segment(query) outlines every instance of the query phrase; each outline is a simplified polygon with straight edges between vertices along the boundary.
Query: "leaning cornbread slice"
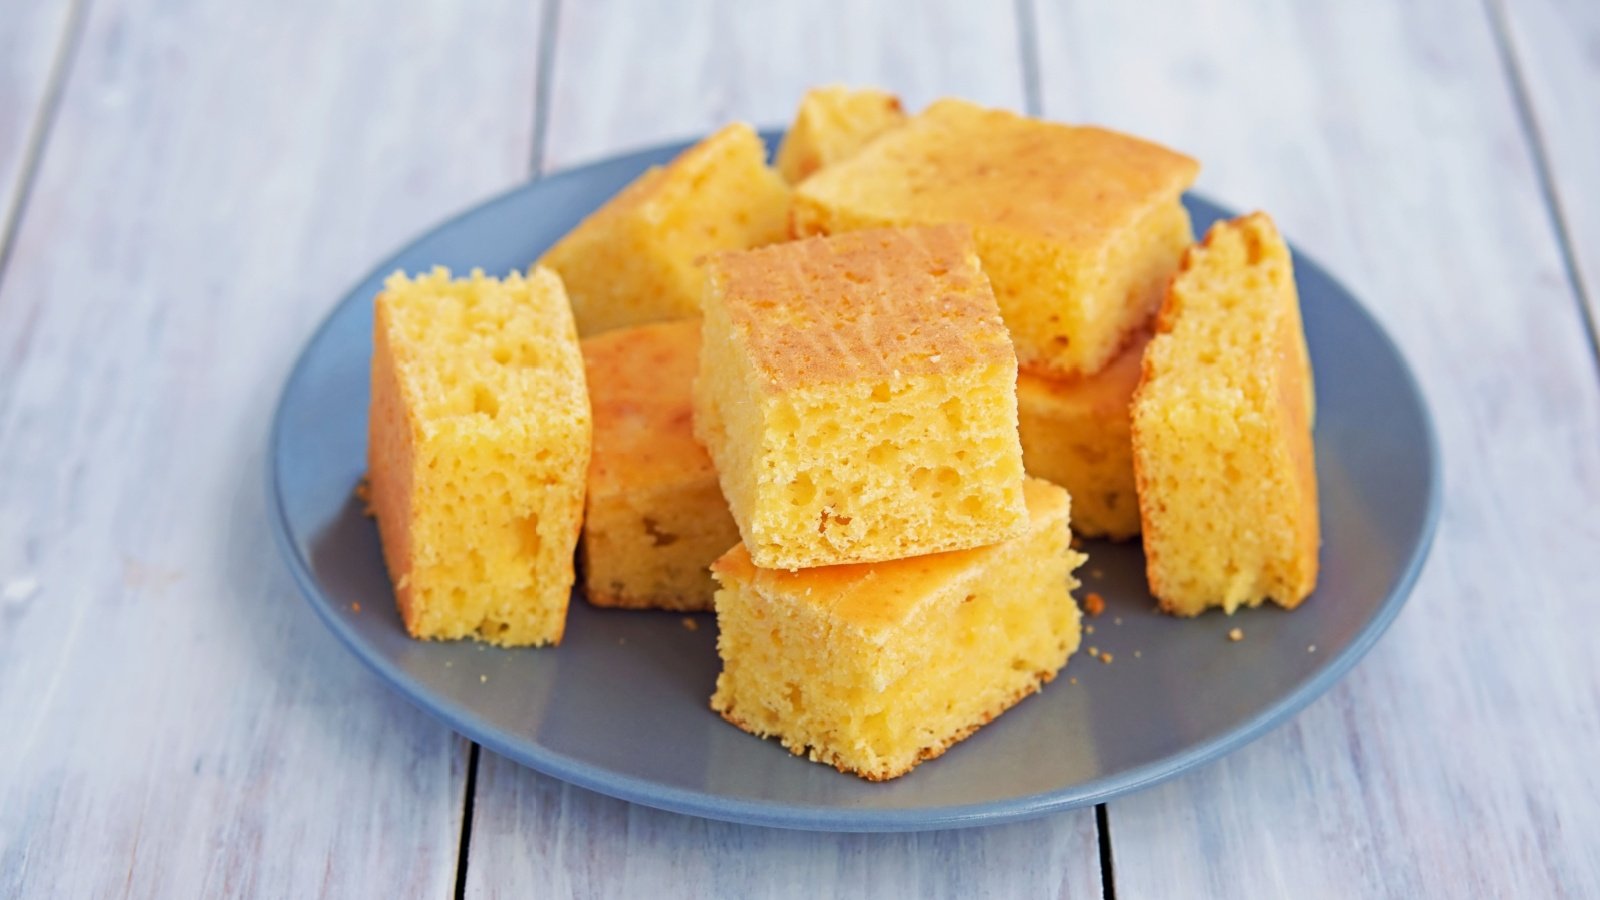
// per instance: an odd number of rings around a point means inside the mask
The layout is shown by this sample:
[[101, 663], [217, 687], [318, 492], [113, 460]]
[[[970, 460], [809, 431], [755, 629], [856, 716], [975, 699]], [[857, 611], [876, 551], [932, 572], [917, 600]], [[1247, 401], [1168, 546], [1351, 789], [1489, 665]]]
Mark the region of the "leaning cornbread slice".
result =
[[775, 161], [779, 173], [791, 184], [797, 183], [818, 170], [852, 156], [879, 134], [904, 123], [906, 119], [898, 97], [884, 91], [872, 89], [851, 89], [840, 86], [828, 86], [810, 89], [802, 99], [794, 120], [780, 145]]
[[870, 143], [856, 155], [817, 173], [797, 187], [793, 212], [795, 234], [835, 233], [869, 227], [956, 222], [973, 224], [981, 256], [1023, 366], [1057, 377], [1093, 373], [1108, 363], [1159, 304], [1164, 286], [1192, 238], [1190, 221], [1179, 197], [1199, 171], [1192, 159], [1138, 139], [1103, 129], [1047, 123], [955, 100], [943, 100]]
[[1026, 527], [1021, 452], [1017, 434], [1014, 353], [965, 226], [866, 231], [720, 255], [709, 262], [700, 372], [696, 384], [696, 432], [710, 452], [748, 552], [758, 566], [786, 569], [890, 559], [987, 544], [1013, 536]]
[[581, 556], [588, 601], [599, 606], [697, 611], [711, 609], [715, 587], [708, 566], [740, 540], [724, 499], [710, 458], [692, 432], [692, 384], [698, 364], [701, 324], [697, 318], [611, 331], [582, 341], [594, 427], [593, 455], [590, 464]]
[[1149, 333], [1141, 332], [1130, 346], [1097, 374], [1061, 380], [1023, 370], [1018, 379], [1019, 432], [1027, 474], [1067, 487], [1073, 498], [1072, 528], [1080, 535], [1121, 540], [1139, 534], [1140, 522], [1133, 467], [1130, 426], [1130, 404], [1140, 376], [1141, 361]]
[[1069, 494], [1060, 488], [1032, 478], [1024, 486], [1030, 522], [1026, 533], [997, 545], [886, 562], [786, 572], [756, 568], [741, 544], [712, 566], [722, 587], [715, 596], [723, 667], [710, 706], [730, 722], [754, 735], [776, 737], [792, 752], [875, 781], [903, 775], [923, 760], [935, 757], [1053, 679], [1080, 641], [1080, 614], [1070, 592], [1077, 584], [1071, 573], [1085, 558], [1069, 546]]
[[414, 278], [391, 275], [376, 301], [368, 457], [370, 498], [402, 618], [412, 637], [477, 639], [506, 646], [558, 643], [563, 634], [591, 446], [591, 420], [578, 342], [561, 281], [548, 269], [498, 280], [476, 271], [461, 280], [440, 268]]
[[733, 123], [683, 152], [665, 167], [650, 169], [554, 245], [539, 262], [560, 274], [569, 293], [580, 335], [589, 336], [612, 328], [696, 316], [704, 277], [697, 260], [709, 252], [755, 247], [787, 238], [790, 192], [782, 178], [765, 164], [765, 146], [750, 126]]
[[1289, 252], [1269, 217], [1258, 213], [1217, 225], [1187, 255], [1157, 318], [1157, 334], [1148, 346], [1132, 409], [1132, 441], [1150, 589], [1165, 610], [1188, 617], [1215, 605], [1231, 613], [1240, 605], [1256, 606], [1267, 598], [1293, 609], [1314, 589], [1318, 570], [1319, 531], [1317, 486], [1313, 452], [1311, 375]]

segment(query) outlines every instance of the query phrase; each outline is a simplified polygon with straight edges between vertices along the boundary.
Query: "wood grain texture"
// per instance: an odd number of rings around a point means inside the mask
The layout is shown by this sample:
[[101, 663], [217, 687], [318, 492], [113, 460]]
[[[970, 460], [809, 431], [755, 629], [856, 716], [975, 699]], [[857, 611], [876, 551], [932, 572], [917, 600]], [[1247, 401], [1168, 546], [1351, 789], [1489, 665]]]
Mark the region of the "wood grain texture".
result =
[[12, 213], [22, 193], [29, 150], [38, 140], [45, 124], [45, 111], [53, 75], [59, 74], [58, 61], [65, 51], [73, 4], [72, 0], [7, 0], [0, 18], [0, 248], [5, 246]]
[[1039, 5], [1043, 102], [1050, 116], [1101, 122], [1164, 140], [1202, 159], [1201, 189], [1232, 205], [1270, 210], [1289, 236], [1346, 280], [1390, 329], [1417, 370], [1433, 409], [1444, 455], [1445, 509], [1432, 557], [1408, 607], [1381, 643], [1345, 683], [1286, 726], [1216, 766], [1109, 805], [1117, 897], [1594, 896], [1600, 893], [1600, 781], [1593, 759], [1600, 742], [1600, 666], [1592, 646], [1596, 622], [1593, 585], [1600, 581], [1600, 391], [1535, 172], [1486, 18], [1478, 7], [1454, 2], [1321, 4], [1265, 0], [1239, 5]]
[[468, 16], [451, 4], [378, 2], [252, 4], [99, 0], [94, 4], [0, 296], [0, 714], [0, 896], [447, 896], [454, 885], [467, 745], [385, 688], [337, 644], [298, 596], [268, 534], [263, 485], [267, 424], [286, 370], [311, 327], [372, 262], [420, 227], [524, 177], [532, 130], [537, 6], [520, 0], [475, 4]]
[[840, 2], [739, 2], [735, 0], [697, 0], [686, 4], [595, 2], [561, 4], [556, 31], [545, 160], [550, 168], [562, 168], [627, 149], [702, 135], [732, 120], [744, 119], [759, 127], [786, 126], [806, 88], [827, 83], [880, 86], [898, 92], [912, 110], [941, 95], [956, 94], [987, 103], [1021, 110], [1024, 99], [1018, 28], [1011, 4], [921, 3], [912, 11], [898, 4], [848, 4]]
[[[923, 4], [915, 16], [900, 9], [830, 3], [659, 5], [653, 12], [620, 3], [562, 4], [555, 44], [545, 159], [556, 168], [658, 141], [702, 134], [736, 117], [765, 125], [785, 124], [805, 87], [820, 83], [875, 84], [900, 92], [912, 107], [949, 93], [1020, 109], [1023, 96], [1016, 27], [1007, 7], [979, 9], [954, 3]], [[666, 897], [1034, 896], [1098, 897], [1102, 893], [1093, 810], [1080, 810], [1028, 825], [924, 835], [841, 835], [790, 832], [710, 822], [634, 806], [556, 782], [484, 750], [478, 778], [467, 882], [468, 896], [639, 896]]]
[[1600, 4], [1586, 0], [1492, 0], [1498, 21], [1504, 25], [1514, 65], [1524, 84], [1537, 135], [1547, 159], [1555, 199], [1592, 317], [1600, 321]]
[[1052, 816], [1042, 820], [983, 829], [884, 835], [810, 833], [718, 823], [636, 806], [562, 784], [484, 750], [480, 770], [466, 896], [479, 897], [805, 898], [898, 897], [1101, 897], [1093, 811]]

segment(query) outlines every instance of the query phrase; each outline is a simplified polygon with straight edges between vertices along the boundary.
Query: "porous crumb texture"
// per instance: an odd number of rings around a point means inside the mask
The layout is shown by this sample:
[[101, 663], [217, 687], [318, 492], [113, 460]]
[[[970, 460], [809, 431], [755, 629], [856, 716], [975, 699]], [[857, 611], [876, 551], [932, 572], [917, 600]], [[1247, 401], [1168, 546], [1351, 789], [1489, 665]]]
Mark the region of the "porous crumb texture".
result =
[[713, 566], [722, 587], [715, 597], [723, 667], [710, 705], [730, 722], [755, 735], [776, 737], [792, 752], [872, 780], [894, 778], [941, 753], [1053, 678], [1080, 643], [1079, 611], [1069, 592], [1078, 585], [1072, 573], [1085, 557], [1069, 548], [1069, 497], [1063, 489], [1031, 479], [1026, 488], [1030, 524], [1024, 534], [997, 545], [887, 562], [786, 572], [755, 568], [741, 544]]
[[574, 577], [572, 560], [580, 524], [591, 437], [591, 422], [577, 337], [560, 279], [543, 268], [497, 280], [477, 271], [459, 280], [442, 267], [415, 278], [391, 275], [376, 301], [368, 461], [372, 503], [403, 620], [413, 637], [477, 639], [506, 646], [559, 643]]
[[1106, 365], [1153, 311], [1193, 232], [1179, 196], [1199, 172], [1194, 160], [1143, 140], [1098, 128], [1048, 123], [955, 100], [942, 100], [871, 142], [853, 156], [814, 174], [795, 189], [793, 220], [796, 235], [831, 233], [874, 227], [960, 222], [973, 225], [980, 253], [1023, 366], [1058, 377], [1092, 373]]
[[594, 426], [594, 448], [590, 468], [581, 555], [587, 599], [594, 605], [691, 611], [711, 610], [715, 586], [708, 567], [740, 539], [721, 492], [712, 461], [692, 432], [692, 384], [698, 364], [701, 323], [693, 319], [619, 329], [582, 341]]
[[694, 145], [666, 166], [647, 171], [553, 246], [540, 262], [559, 273], [565, 283], [580, 335], [589, 336], [609, 329], [696, 316], [704, 278], [698, 262], [706, 253], [759, 246], [787, 238], [790, 192], [782, 178], [766, 164], [765, 144], [748, 125], [735, 123]]
[[1061, 379], [1023, 370], [1018, 381], [1019, 431], [1027, 473], [1066, 487], [1073, 497], [1072, 529], [1085, 537], [1104, 537], [1121, 541], [1139, 533], [1140, 522], [1132, 458], [1130, 404], [1140, 375], [1141, 359], [1150, 335], [1142, 331], [1105, 369], [1092, 375]]
[[1019, 533], [1025, 525], [1021, 450], [1017, 435], [1015, 355], [964, 226], [867, 231], [721, 255], [710, 261], [701, 367], [696, 386], [696, 431], [716, 462], [723, 489], [745, 545], [758, 566], [786, 569], [890, 559], [992, 543]]
[[1269, 217], [1257, 213], [1212, 227], [1202, 244], [1190, 250], [1158, 316], [1156, 336], [1147, 348], [1133, 406], [1132, 437], [1149, 585], [1165, 611], [1192, 616], [1211, 606], [1231, 611], [1270, 599], [1285, 607], [1296, 607], [1316, 586], [1320, 537], [1312, 437], [1313, 397], [1311, 375], [1289, 252]]
[[876, 89], [852, 89], [840, 86], [826, 86], [809, 90], [802, 99], [795, 118], [780, 145], [775, 161], [778, 171], [791, 184], [801, 181], [816, 171], [850, 157], [878, 135], [904, 123], [906, 118], [898, 96]]

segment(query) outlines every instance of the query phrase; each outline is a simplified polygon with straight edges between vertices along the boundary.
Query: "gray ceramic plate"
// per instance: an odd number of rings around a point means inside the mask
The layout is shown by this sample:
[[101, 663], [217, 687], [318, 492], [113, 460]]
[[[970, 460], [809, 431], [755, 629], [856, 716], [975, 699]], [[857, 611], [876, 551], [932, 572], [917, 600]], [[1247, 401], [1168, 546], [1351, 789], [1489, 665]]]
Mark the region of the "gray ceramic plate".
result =
[[[1108, 606], [1085, 643], [1115, 655], [1109, 666], [1078, 653], [1055, 682], [940, 758], [895, 781], [874, 785], [791, 756], [775, 742], [756, 739], [723, 722], [706, 706], [718, 668], [713, 617], [688, 631], [680, 615], [597, 610], [575, 596], [564, 643], [559, 648], [506, 651], [464, 643], [420, 643], [406, 637], [395, 612], [375, 529], [351, 494], [364, 469], [372, 299], [386, 273], [444, 265], [461, 272], [478, 266], [495, 275], [528, 266], [552, 242], [647, 166], [670, 159], [681, 147], [663, 147], [559, 174], [512, 191], [446, 223], [387, 260], [343, 298], [306, 347], [285, 386], [271, 436], [269, 479], [275, 530], [296, 580], [319, 615], [351, 651], [401, 693], [473, 741], [542, 772], [625, 800], [712, 818], [785, 827], [850, 831], [913, 830], [996, 823], [1102, 801], [1217, 758], [1279, 724], [1333, 684], [1377, 639], [1402, 606], [1430, 543], [1439, 501], [1437, 450], [1423, 397], [1394, 345], [1351, 295], [1304, 255], [1297, 258], [1297, 272], [1319, 397], [1316, 442], [1324, 531], [1321, 584], [1311, 599], [1292, 615], [1272, 608], [1179, 621], [1156, 614], [1145, 586], [1139, 546], [1089, 543], [1084, 588], [1102, 593]], [[1203, 199], [1188, 198], [1198, 231], [1226, 212]], [[1226, 639], [1235, 625], [1246, 632], [1242, 643]]]

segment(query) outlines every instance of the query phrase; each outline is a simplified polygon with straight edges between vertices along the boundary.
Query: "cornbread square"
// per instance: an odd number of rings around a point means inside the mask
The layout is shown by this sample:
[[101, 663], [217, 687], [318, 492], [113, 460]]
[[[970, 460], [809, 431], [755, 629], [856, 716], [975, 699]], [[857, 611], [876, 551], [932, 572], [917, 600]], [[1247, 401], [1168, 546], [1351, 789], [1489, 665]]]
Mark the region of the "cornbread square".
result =
[[780, 174], [791, 184], [797, 183], [816, 171], [852, 156], [879, 134], [904, 123], [906, 117], [898, 97], [890, 93], [873, 89], [851, 89], [840, 86], [812, 88], [803, 97], [793, 122], [780, 145], [776, 158], [776, 166]]
[[711, 610], [715, 587], [708, 566], [740, 540], [710, 458], [692, 432], [692, 385], [698, 364], [701, 324], [697, 318], [617, 330], [582, 341], [594, 427], [581, 555], [588, 601], [598, 606], [696, 611]]
[[669, 164], [648, 170], [554, 245], [539, 262], [560, 274], [569, 294], [580, 335], [589, 336], [612, 328], [697, 316], [704, 277], [697, 259], [714, 251], [748, 248], [787, 239], [790, 190], [781, 177], [766, 165], [765, 144], [747, 124], [729, 125], [682, 153]]
[[997, 542], [1025, 528], [1021, 452], [1016, 430], [1015, 357], [966, 227], [946, 227], [866, 231], [720, 255], [709, 263], [700, 372], [696, 385], [696, 433], [710, 451], [744, 543], [757, 566], [786, 569], [890, 559]]
[[1147, 348], [1132, 410], [1132, 442], [1150, 589], [1166, 611], [1189, 617], [1215, 605], [1231, 613], [1241, 605], [1256, 606], [1266, 597], [1289, 609], [1298, 605], [1316, 586], [1320, 537], [1312, 431], [1314, 403], [1311, 374], [1289, 251], [1268, 216], [1257, 213], [1212, 227], [1202, 243], [1188, 253], [1157, 318], [1157, 334]]
[[1048, 123], [955, 100], [943, 100], [878, 138], [852, 157], [817, 173], [796, 188], [793, 218], [797, 236], [876, 227], [957, 222], [970, 223], [1022, 365], [1058, 377], [1094, 373], [1110, 361], [1159, 304], [1166, 283], [1193, 236], [1180, 196], [1199, 171], [1192, 159], [1139, 139], [1101, 129]]
[[716, 596], [722, 670], [710, 706], [731, 723], [755, 735], [776, 737], [792, 752], [875, 781], [901, 776], [926, 759], [935, 758], [1053, 678], [1080, 642], [1080, 614], [1070, 592], [1078, 585], [1072, 573], [1086, 558], [1069, 547], [1069, 494], [1060, 488], [1031, 478], [1024, 487], [1030, 521], [1025, 533], [997, 545], [892, 561], [787, 572], [757, 568], [740, 544], [712, 566], [721, 587]]
[[1130, 404], [1140, 376], [1142, 354], [1150, 336], [1144, 331], [1104, 369], [1092, 375], [1059, 380], [1023, 369], [1018, 380], [1019, 431], [1026, 473], [1066, 487], [1073, 497], [1072, 527], [1079, 535], [1123, 540], [1139, 534], [1140, 522], [1132, 459]]
[[409, 634], [419, 638], [473, 638], [505, 646], [559, 643], [563, 634], [591, 446], [591, 420], [579, 347], [569, 306], [559, 278], [543, 268], [497, 280], [475, 270], [468, 278], [454, 279], [446, 268], [413, 278], [392, 274], [376, 299], [368, 455], [369, 496], [401, 614]]

